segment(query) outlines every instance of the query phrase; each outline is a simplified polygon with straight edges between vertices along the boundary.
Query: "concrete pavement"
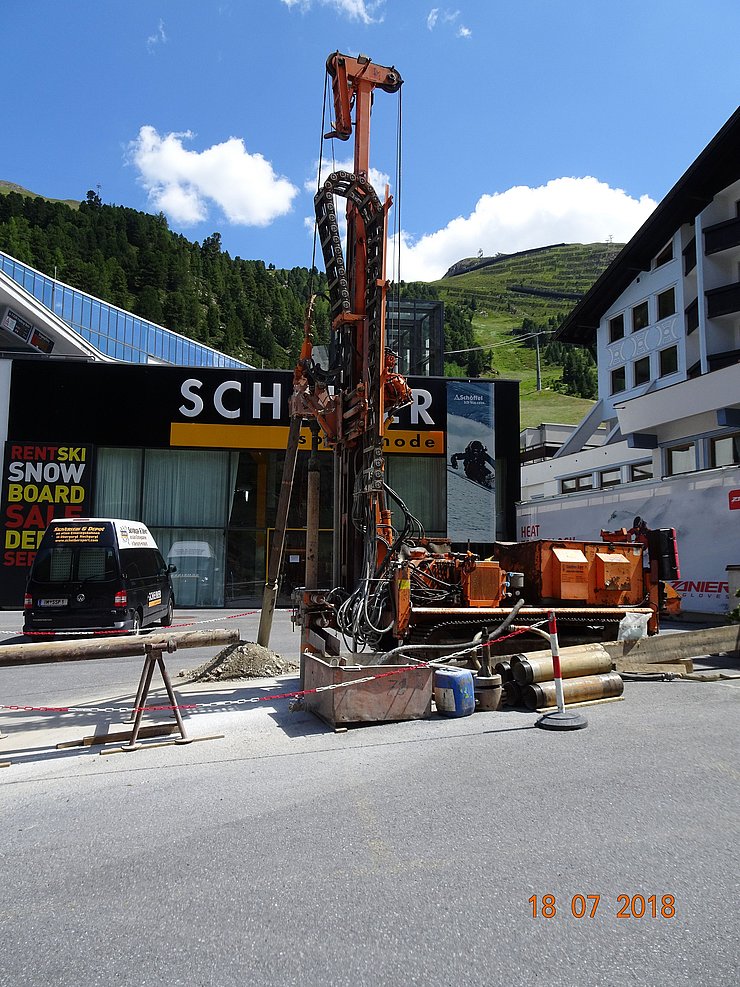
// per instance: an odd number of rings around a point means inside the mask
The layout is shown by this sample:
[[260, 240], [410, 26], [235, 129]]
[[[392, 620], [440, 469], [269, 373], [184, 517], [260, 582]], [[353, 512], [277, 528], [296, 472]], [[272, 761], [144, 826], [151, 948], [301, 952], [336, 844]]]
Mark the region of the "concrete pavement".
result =
[[[4, 948], [0, 985], [12, 985], [263, 985], [489, 984], [730, 986], [736, 982], [740, 751], [739, 683], [628, 683], [625, 701], [586, 709], [588, 729], [567, 735], [535, 730], [535, 715], [516, 711], [359, 728], [337, 734], [305, 712], [290, 713], [286, 700], [211, 706], [225, 700], [264, 698], [298, 686], [294, 677], [275, 680], [176, 687], [184, 700], [200, 703], [186, 722], [194, 737], [223, 732], [224, 739], [100, 757], [95, 748], [57, 751], [50, 743], [111, 723], [111, 714], [10, 714], [1, 752], [13, 752], [14, 765], [0, 772], [2, 824], [0, 933]], [[97, 677], [108, 662], [90, 662], [63, 686], [79, 702], [121, 705], [133, 689], [124, 667], [115, 673], [122, 688], [101, 690]], [[49, 665], [0, 671], [0, 696], [12, 696], [16, 687], [42, 704], [56, 699]], [[283, 613], [274, 644], [294, 642]], [[548, 919], [541, 914], [544, 894], [554, 895], [556, 913]], [[587, 914], [577, 919], [581, 896], [601, 896], [586, 898]], [[182, 658], [176, 653], [167, 664], [176, 671]]]

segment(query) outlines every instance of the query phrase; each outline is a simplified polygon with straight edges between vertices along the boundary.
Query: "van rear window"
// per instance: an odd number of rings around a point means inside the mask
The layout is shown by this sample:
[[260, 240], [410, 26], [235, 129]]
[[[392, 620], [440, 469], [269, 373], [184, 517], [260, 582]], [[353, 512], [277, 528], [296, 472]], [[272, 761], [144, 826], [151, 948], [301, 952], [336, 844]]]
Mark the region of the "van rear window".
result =
[[63, 546], [41, 549], [35, 561], [32, 578], [45, 583], [63, 583], [73, 581], [95, 581], [100, 582], [114, 579], [116, 575], [116, 566], [114, 549], [102, 546], [81, 545], [79, 546]]

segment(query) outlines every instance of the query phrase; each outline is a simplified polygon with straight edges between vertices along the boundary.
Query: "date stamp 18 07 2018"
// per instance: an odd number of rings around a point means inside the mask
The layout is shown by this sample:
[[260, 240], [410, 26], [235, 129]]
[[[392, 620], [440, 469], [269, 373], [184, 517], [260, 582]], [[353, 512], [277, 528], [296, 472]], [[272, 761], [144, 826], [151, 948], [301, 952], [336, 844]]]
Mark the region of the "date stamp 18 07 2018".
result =
[[[633, 895], [619, 894], [614, 904], [609, 898], [609, 913], [618, 919], [640, 919], [644, 918], [665, 919], [675, 918], [676, 913], [675, 896], [670, 894], [659, 896], [653, 894], [646, 896], [639, 894]], [[528, 899], [532, 912], [532, 918], [552, 919], [559, 914], [568, 914], [568, 900], [559, 905], [554, 894], [546, 894], [539, 896], [535, 894]], [[602, 894], [582, 894], [578, 893], [569, 898], [570, 914], [577, 919], [595, 919], [603, 898]], [[602, 914], [606, 913], [606, 908], [602, 907]]]

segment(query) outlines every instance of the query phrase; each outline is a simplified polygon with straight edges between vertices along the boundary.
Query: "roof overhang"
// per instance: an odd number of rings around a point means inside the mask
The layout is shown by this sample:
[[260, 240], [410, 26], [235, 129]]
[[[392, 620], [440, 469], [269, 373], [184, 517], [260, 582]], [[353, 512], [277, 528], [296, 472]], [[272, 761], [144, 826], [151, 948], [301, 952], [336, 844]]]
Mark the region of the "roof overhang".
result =
[[15, 281], [0, 270], [0, 354], [6, 356], [72, 358], [104, 362], [115, 362], [95, 348], [58, 316], [21, 287]]
[[603, 315], [640, 272], [649, 270], [653, 258], [682, 225], [692, 221], [712, 200], [716, 194], [740, 178], [740, 108], [738, 108], [602, 274], [564, 322], [554, 337], [557, 341], [587, 345], [591, 344]]

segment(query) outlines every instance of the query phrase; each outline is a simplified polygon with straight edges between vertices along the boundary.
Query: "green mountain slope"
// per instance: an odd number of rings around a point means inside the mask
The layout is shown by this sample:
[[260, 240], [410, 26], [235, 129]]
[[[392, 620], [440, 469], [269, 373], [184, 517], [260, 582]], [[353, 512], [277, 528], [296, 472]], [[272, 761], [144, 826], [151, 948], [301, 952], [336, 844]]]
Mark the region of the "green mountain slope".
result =
[[[135, 313], [260, 366], [293, 367], [302, 337], [303, 312], [310, 290], [326, 291], [325, 275], [316, 272], [312, 283], [308, 269], [277, 270], [261, 261], [246, 261], [222, 251], [218, 232], [198, 244], [170, 231], [164, 215], [154, 216], [123, 207], [105, 205], [93, 191], [81, 202], [48, 199], [7, 181], [0, 181], [0, 248], [25, 263]], [[582, 365], [589, 358], [573, 348], [547, 347], [549, 335], [591, 285], [620, 247], [614, 244], [558, 245], [508, 255], [462, 259], [439, 282], [401, 286], [404, 297], [441, 298], [445, 303], [445, 331], [449, 375], [498, 375], [521, 380], [521, 419], [523, 427], [549, 421], [576, 423], [593, 403], [575, 395], [592, 393], [593, 369]], [[316, 303], [316, 339], [324, 342], [329, 335], [328, 305], [321, 296]], [[536, 355], [531, 337], [533, 327], [544, 331], [540, 337], [542, 390], [536, 389]]]
[[11, 182], [0, 180], [0, 195], [6, 195], [12, 192], [30, 198], [41, 198], [50, 203], [61, 203], [73, 209], [78, 209], [80, 204], [79, 200], [62, 200], [39, 196], [37, 194], [26, 189], [21, 186]]
[[[459, 262], [434, 286], [443, 302], [465, 306], [472, 320], [474, 345], [481, 346], [494, 375], [520, 380], [522, 427], [533, 426], [545, 421], [575, 424], [586, 414], [594, 401], [562, 393], [563, 363], [562, 347], [547, 347], [552, 333], [615, 256], [621, 245], [610, 243], [562, 244], [492, 258], [471, 258]], [[535, 328], [540, 330], [541, 390], [536, 387], [536, 351], [532, 334]], [[450, 353], [447, 360], [459, 362], [458, 372], [462, 371], [467, 356]], [[579, 360], [589, 359], [582, 353], [577, 353]]]

